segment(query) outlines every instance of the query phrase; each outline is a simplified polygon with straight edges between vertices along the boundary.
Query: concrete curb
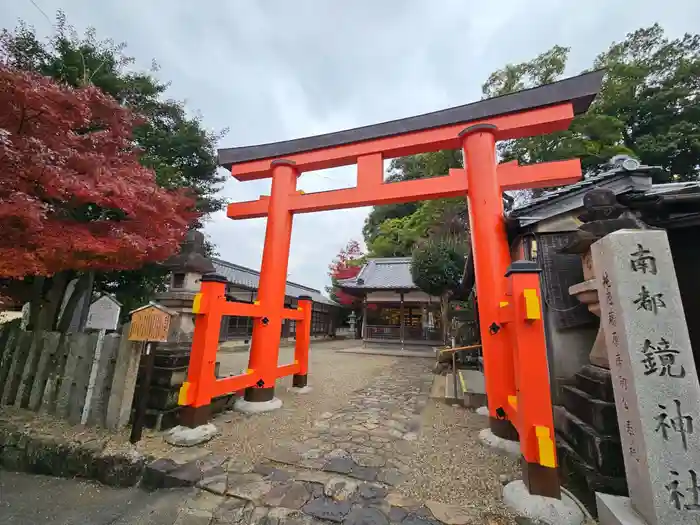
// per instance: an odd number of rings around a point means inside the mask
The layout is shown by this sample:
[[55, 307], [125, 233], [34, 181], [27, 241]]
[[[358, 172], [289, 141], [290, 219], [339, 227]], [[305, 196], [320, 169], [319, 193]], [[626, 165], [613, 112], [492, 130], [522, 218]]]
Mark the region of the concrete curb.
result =
[[152, 459], [133, 449], [114, 451], [109, 450], [106, 441], [93, 440], [83, 443], [61, 441], [54, 436], [36, 433], [24, 428], [8, 426], [0, 426], [0, 468], [11, 471], [48, 475], [56, 477], [71, 478], [76, 477], [98, 481], [108, 486], [121, 487], [131, 487], [140, 483], [146, 464]]

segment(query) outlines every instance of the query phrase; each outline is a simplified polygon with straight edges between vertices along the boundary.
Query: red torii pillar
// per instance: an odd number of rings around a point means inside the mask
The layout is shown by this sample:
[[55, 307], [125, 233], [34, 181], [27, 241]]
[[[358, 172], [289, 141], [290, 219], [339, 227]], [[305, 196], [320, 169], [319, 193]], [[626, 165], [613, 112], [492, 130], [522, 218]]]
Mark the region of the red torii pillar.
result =
[[[272, 162], [272, 185], [269, 200], [266, 229], [257, 300], [266, 313], [266, 317], [254, 319], [249, 364], [249, 368], [260, 372], [261, 382], [245, 389], [245, 401], [260, 402], [273, 400], [279, 355], [289, 254], [292, 234], [293, 215], [290, 209], [290, 199], [295, 191], [299, 174], [293, 162], [280, 159]], [[303, 380], [295, 378], [295, 386]], [[304, 382], [307, 376], [304, 372]]]
[[481, 336], [489, 411], [490, 428], [496, 436], [510, 440], [518, 440], [516, 429], [503, 411], [507, 403], [507, 396], [516, 389], [513, 366], [506, 366], [512, 359], [510, 345], [507, 335], [497, 326], [500, 313], [500, 304], [507, 291], [507, 283], [504, 277], [511, 262], [511, 258], [504, 220], [502, 189], [497, 173], [496, 142], [495, 134], [497, 127], [491, 124], [481, 124], [465, 128], [460, 134], [469, 189], [467, 195], [475, 273]]

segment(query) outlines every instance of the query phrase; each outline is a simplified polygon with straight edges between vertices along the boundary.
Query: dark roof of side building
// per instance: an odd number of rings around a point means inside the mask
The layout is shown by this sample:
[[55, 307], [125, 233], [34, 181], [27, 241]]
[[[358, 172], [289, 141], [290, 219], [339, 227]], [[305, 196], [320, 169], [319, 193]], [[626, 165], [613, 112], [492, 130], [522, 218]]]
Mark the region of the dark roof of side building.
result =
[[[257, 290], [259, 285], [260, 272], [249, 268], [225, 261], [221, 259], [212, 258], [216, 273], [222, 275], [233, 285], [252, 290]], [[310, 296], [314, 302], [335, 306], [339, 306], [335, 302], [323, 295], [320, 290], [315, 289], [295, 283], [287, 281], [286, 285], [285, 294], [291, 297]]]
[[[508, 220], [522, 228], [534, 225], [540, 222], [559, 215], [573, 212], [583, 207], [583, 196], [593, 188], [607, 189], [613, 192], [622, 204], [643, 212], [645, 221], [657, 227], [675, 226], [694, 224], [700, 221], [700, 181], [680, 182], [653, 184], [653, 174], [661, 171], [661, 167], [641, 165], [636, 161], [625, 156], [619, 156], [614, 166], [609, 170], [581, 181], [546, 193], [513, 208], [507, 215]], [[653, 212], [664, 205], [664, 212], [658, 216]], [[634, 161], [626, 169], [623, 163], [630, 160]]]

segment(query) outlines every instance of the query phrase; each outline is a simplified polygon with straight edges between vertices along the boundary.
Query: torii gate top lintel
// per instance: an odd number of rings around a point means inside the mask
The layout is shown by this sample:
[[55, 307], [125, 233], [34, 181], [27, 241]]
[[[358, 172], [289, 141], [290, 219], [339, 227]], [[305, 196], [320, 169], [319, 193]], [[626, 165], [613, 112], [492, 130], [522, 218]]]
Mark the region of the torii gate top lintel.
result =
[[318, 170], [356, 163], [358, 156], [381, 152], [385, 158], [389, 158], [445, 149], [456, 149], [462, 146], [458, 133], [468, 125], [488, 122], [498, 126], [497, 140], [537, 135], [566, 129], [574, 115], [585, 112], [599, 91], [605, 70], [597, 70], [538, 87], [425, 114], [337, 132], [279, 142], [250, 146], [220, 149], [218, 155], [220, 166], [231, 170], [233, 176], [242, 181], [271, 177], [271, 160], [286, 159], [294, 162], [299, 172]]

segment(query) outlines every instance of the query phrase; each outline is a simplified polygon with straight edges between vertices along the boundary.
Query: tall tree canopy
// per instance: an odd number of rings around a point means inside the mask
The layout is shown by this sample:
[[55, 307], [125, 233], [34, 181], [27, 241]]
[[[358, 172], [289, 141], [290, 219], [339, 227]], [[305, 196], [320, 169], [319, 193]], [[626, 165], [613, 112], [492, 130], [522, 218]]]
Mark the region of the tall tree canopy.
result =
[[[601, 91], [587, 113], [575, 118], [569, 130], [545, 136], [508, 141], [498, 145], [504, 160], [518, 159], [522, 164], [576, 157], [580, 157], [585, 170], [590, 173], [599, 171], [612, 156], [621, 153], [634, 155], [646, 164], [662, 166], [674, 180], [696, 180], [700, 171], [700, 35], [687, 35], [673, 40], [668, 39], [659, 24], [630, 33], [622, 42], [615, 42], [595, 59], [591, 69], [606, 68], [606, 75]], [[554, 81], [562, 76], [566, 66], [569, 48], [556, 46], [528, 62], [508, 65], [492, 74], [482, 88], [485, 97], [491, 97]]]
[[147, 262], [166, 258], [176, 251], [190, 223], [196, 216], [193, 210], [194, 201], [185, 197], [182, 191], [170, 191], [156, 186], [154, 172], [141, 165], [131, 139], [136, 116], [93, 86], [74, 88], [59, 85], [49, 78], [0, 65], [0, 171], [3, 175], [0, 185], [0, 235], [0, 276], [20, 278], [29, 275], [50, 275], [67, 270], [134, 268]]
[[[65, 16], [59, 11], [55, 32], [48, 40], [39, 40], [34, 29], [21, 23], [15, 30], [3, 30], [0, 36], [0, 59], [10, 67], [47, 76], [61, 84], [73, 87], [93, 86], [112, 97], [121, 105], [134, 111], [144, 117], [133, 125], [133, 140], [142, 152], [138, 159], [143, 167], [153, 170], [157, 185], [166, 189], [187, 188], [195, 201], [195, 207], [199, 213], [191, 219], [190, 227], [199, 227], [209, 213], [223, 209], [225, 202], [216, 194], [224, 177], [217, 172], [216, 143], [220, 136], [205, 130], [198, 118], [189, 116], [182, 102], [166, 99], [168, 84], [155, 77], [156, 65], [149, 72], [135, 71], [133, 67], [134, 59], [125, 54], [125, 45], [97, 39], [95, 31], [91, 29], [81, 36], [66, 24]], [[99, 272], [95, 276], [96, 289], [117, 294], [126, 312], [149, 299], [153, 293], [163, 288], [167, 271], [154, 264], [147, 264], [138, 269]], [[24, 281], [25, 286], [15, 282], [5, 284], [19, 300], [27, 300], [36, 294], [27, 295], [33, 281], [30, 277]], [[50, 282], [44, 281], [43, 291], [50, 289]], [[153, 218], [152, 225], [159, 219]]]
[[[464, 230], [464, 223], [466, 216], [466, 201], [462, 199], [439, 199], [439, 200], [380, 206], [374, 207], [365, 221], [363, 232], [366, 243], [371, 255], [378, 257], [401, 256], [410, 256], [414, 245], [418, 240], [427, 236], [435, 230]], [[387, 181], [391, 183], [420, 178], [446, 176], [450, 168], [462, 167], [462, 156], [460, 151], [447, 150], [406, 157], [392, 160]]]

